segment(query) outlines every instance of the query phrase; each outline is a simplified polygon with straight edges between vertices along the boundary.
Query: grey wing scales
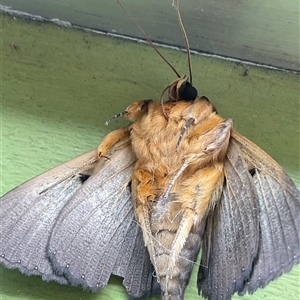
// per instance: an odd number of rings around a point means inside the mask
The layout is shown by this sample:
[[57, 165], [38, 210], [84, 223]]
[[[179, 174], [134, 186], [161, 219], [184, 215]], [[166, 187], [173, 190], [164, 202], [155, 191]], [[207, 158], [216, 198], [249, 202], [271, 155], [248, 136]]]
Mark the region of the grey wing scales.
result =
[[123, 283], [130, 296], [139, 298], [150, 290], [154, 284], [153, 269], [143, 240], [142, 233], [135, 219], [129, 184], [133, 170], [135, 158], [128, 146], [108, 160], [99, 173], [95, 172], [85, 183], [84, 188], [80, 189], [70, 200], [61, 212], [56, 222], [49, 240], [48, 255], [56, 273], [67, 278], [72, 285], [81, 285], [85, 288], [95, 290], [105, 287], [112, 273], [124, 278]]
[[23, 184], [9, 192], [0, 199], [0, 220], [1, 225], [0, 240], [0, 262], [7, 267], [11, 269], [18, 269], [23, 273], [27, 275], [40, 275], [46, 281], [54, 280], [64, 284], [68, 283], [65, 278], [54, 273], [50, 263], [46, 256], [46, 248], [50, 233], [58, 215], [65, 204], [76, 192], [82, 186], [82, 182], [78, 173], [84, 168], [92, 168], [94, 164], [95, 151], [92, 151], [49, 171]]
[[98, 163], [95, 158], [95, 151], [90, 152], [57, 167], [23, 184], [1, 197], [0, 206], [1, 229], [0, 236], [0, 262], [5, 266], [12, 269], [16, 268], [26, 275], [40, 275], [46, 281], [55, 280], [62, 284], [81, 285], [94, 291], [106, 285], [111, 274], [115, 274], [124, 278], [123, 282], [129, 294], [131, 299], [140, 299], [155, 293], [159, 293], [159, 286], [153, 275], [153, 267], [144, 243], [141, 230], [135, 219], [129, 184], [131, 179], [135, 158], [129, 146], [121, 148], [117, 145], [109, 159], [102, 158]]
[[239, 154], [231, 143], [228, 154], [228, 158], [225, 164], [225, 180], [220, 200], [217, 202], [215, 207], [208, 216], [203, 239], [203, 245], [201, 265], [198, 274], [198, 288], [204, 297], [211, 300], [226, 299], [231, 299], [231, 295], [243, 288], [245, 282], [249, 277], [252, 271], [252, 263], [257, 253], [259, 232], [258, 209], [255, 199], [256, 193], [251, 182], [251, 178]]
[[199, 270], [198, 279], [198, 287], [207, 299], [229, 299], [237, 291], [241, 296], [247, 292], [252, 293], [258, 288], [266, 286], [270, 281], [287, 272], [299, 261], [300, 253], [300, 196], [298, 189], [282, 168], [265, 153], [250, 141], [234, 132], [230, 144], [225, 167], [225, 176], [226, 180], [221, 197], [218, 204], [208, 217], [204, 239], [203, 248], [202, 265]]
[[259, 210], [259, 215], [260, 229], [258, 253], [254, 262], [251, 275], [244, 287], [239, 293], [241, 296], [247, 292], [252, 293], [258, 288], [266, 286], [270, 281], [275, 279], [282, 274], [291, 270], [294, 265], [300, 262], [300, 191], [289, 177], [279, 165], [261, 150], [258, 155], [256, 146], [250, 141], [235, 132], [234, 137], [241, 151], [243, 157], [247, 158], [253, 181], [257, 194], [257, 199]]

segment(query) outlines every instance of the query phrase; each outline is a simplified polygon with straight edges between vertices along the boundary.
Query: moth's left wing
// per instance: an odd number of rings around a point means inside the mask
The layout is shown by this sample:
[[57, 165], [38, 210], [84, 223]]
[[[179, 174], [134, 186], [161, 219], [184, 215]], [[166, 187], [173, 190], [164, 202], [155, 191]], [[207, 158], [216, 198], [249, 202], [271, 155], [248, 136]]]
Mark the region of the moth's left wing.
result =
[[235, 292], [242, 294], [248, 291], [252, 293], [259, 287], [264, 287], [272, 280], [278, 277], [284, 272], [288, 272], [294, 264], [299, 263], [300, 253], [300, 194], [297, 188], [281, 167], [264, 152], [254, 144], [233, 130], [225, 166], [225, 183], [223, 187], [222, 195], [214, 210], [208, 216], [203, 244], [202, 262], [198, 275], [198, 287], [204, 296], [211, 300], [220, 299], [230, 299]]
[[204, 231], [202, 251], [202, 259], [198, 274], [198, 289], [204, 297], [210, 300], [231, 299], [231, 295], [237, 291], [242, 289], [245, 281], [249, 278], [252, 271], [252, 264], [258, 250], [259, 227], [258, 210], [256, 199], [256, 192], [251, 182], [250, 176], [238, 152], [234, 148], [231, 143], [229, 148], [228, 159], [225, 163], [225, 178], [222, 192], [217, 194], [221, 195], [221, 199], [218, 199], [214, 207], [210, 212], [207, 218], [206, 227]]
[[258, 253], [254, 262], [251, 275], [244, 287], [239, 293], [241, 296], [247, 292], [253, 293], [257, 288], [266, 286], [270, 281], [275, 279], [282, 274], [291, 270], [294, 265], [300, 262], [300, 192], [292, 180], [274, 160], [256, 145], [234, 130], [232, 136], [238, 147], [241, 155], [244, 160], [251, 175], [257, 194], [257, 198], [259, 209], [260, 232]]

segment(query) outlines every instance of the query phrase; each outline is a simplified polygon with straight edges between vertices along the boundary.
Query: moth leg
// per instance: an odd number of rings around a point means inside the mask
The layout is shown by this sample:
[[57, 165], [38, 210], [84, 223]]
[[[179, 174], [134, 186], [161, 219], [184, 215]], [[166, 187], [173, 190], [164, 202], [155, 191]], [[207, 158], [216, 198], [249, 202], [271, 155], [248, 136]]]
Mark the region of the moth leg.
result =
[[198, 124], [207, 119], [215, 110], [213, 106], [210, 102], [206, 97], [200, 97], [202, 98], [197, 98], [193, 103], [182, 112], [182, 117], [186, 122], [182, 129], [176, 146], [176, 150], [177, 150], [186, 131], [192, 124]]
[[101, 142], [97, 149], [96, 154], [96, 158], [99, 158], [105, 156], [114, 145], [118, 142], [122, 140], [130, 137], [130, 126], [128, 126], [113, 131], [111, 132], [107, 135], [104, 138]]
[[202, 98], [197, 98], [193, 103], [182, 112], [182, 118], [187, 121], [193, 118], [194, 122], [192, 123], [197, 124], [205, 120], [206, 119], [215, 111], [213, 106], [209, 100], [205, 97], [200, 97]]
[[[150, 217], [150, 207], [146, 205], [140, 205], [136, 210], [136, 215], [139, 223], [142, 229], [144, 242], [145, 242], [145, 246], [147, 247], [151, 261], [155, 269], [156, 270], [157, 270], [157, 266], [156, 253], [154, 245], [154, 240], [152, 235]], [[158, 284], [160, 282], [160, 278], [159, 274], [156, 274]]]
[[195, 211], [190, 209], [187, 209], [183, 214], [183, 216], [178, 229], [175, 236], [170, 250], [170, 254], [167, 267], [165, 280], [166, 280], [165, 284], [167, 289], [168, 289], [169, 281], [172, 280], [173, 275], [177, 260], [184, 245], [191, 231], [192, 227], [194, 224], [195, 215]]
[[190, 118], [182, 128], [181, 132], [176, 145], [176, 152], [178, 149], [184, 134], [186, 131], [194, 121], [194, 118]]
[[146, 205], [157, 198], [158, 189], [156, 184], [155, 186], [155, 182], [154, 175], [150, 172], [146, 170], [139, 168], [137, 164], [137, 166], [132, 177], [132, 190], [133, 198], [137, 200], [137, 204], [140, 205]]
[[[156, 202], [159, 194], [159, 188], [156, 183], [153, 173], [150, 172], [144, 169], [140, 168], [138, 163], [132, 176], [132, 194], [133, 202], [135, 209], [136, 217], [141, 227], [143, 234], [144, 241], [149, 253], [152, 263], [157, 271], [157, 261], [155, 248], [153, 236], [151, 228], [151, 219], [150, 221], [153, 206]], [[159, 274], [155, 274], [157, 275], [157, 281], [160, 281]]]
[[[177, 180], [180, 176], [186, 169], [188, 167], [188, 163], [186, 162], [184, 162], [182, 166], [175, 175], [174, 175], [169, 184], [168, 187], [164, 193], [161, 198], [164, 199], [164, 200], [168, 198], [172, 188], [176, 182]], [[164, 202], [162, 201], [161, 200], [159, 204], [161, 205], [161, 202]], [[163, 205], [166, 203], [162, 203]]]

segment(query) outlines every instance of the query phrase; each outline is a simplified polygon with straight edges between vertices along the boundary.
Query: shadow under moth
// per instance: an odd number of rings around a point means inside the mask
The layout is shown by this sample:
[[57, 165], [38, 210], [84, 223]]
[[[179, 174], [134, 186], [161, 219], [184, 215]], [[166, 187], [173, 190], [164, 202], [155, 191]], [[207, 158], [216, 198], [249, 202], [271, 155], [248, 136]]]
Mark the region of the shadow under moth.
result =
[[163, 299], [184, 299], [184, 293], [201, 248], [201, 259], [197, 281], [199, 293], [209, 300], [230, 299], [235, 292], [241, 295], [254, 292], [293, 267], [300, 259], [300, 192], [293, 182], [278, 164], [260, 148], [233, 129], [232, 120], [220, 117], [214, 105], [205, 97], [198, 97], [196, 89], [183, 77], [179, 77], [166, 88], [168, 101], [145, 100], [132, 103], [121, 115], [133, 122], [128, 125], [109, 133], [96, 149], [80, 156], [28, 181], [1, 197], [0, 208], [1, 231], [0, 236], [0, 262], [6, 267], [19, 270], [26, 275], [40, 275], [46, 281], [54, 280], [62, 284], [80, 285], [84, 288], [95, 291], [106, 286], [111, 274], [124, 277], [123, 283], [131, 299], [142, 299], [160, 293]]

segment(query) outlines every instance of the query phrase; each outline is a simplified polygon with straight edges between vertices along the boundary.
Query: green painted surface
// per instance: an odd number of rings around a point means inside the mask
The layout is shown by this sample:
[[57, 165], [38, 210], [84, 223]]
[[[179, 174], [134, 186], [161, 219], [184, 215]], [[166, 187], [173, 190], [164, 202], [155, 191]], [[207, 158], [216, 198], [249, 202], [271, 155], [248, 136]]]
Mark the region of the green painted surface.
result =
[[[189, 37], [191, 48], [197, 50], [273, 66], [300, 71], [299, 50], [299, 0], [293, 0], [254, 0], [250, 1], [232, 0], [180, 0], [182, 18]], [[58, 0], [2, 0], [3, 5], [8, 5], [15, 9], [49, 18], [58, 18], [76, 25], [129, 35], [142, 37], [140, 33], [115, 1], [107, 0], [66, 0], [62, 1]], [[151, 38], [153, 40], [172, 45], [177, 45], [185, 47], [175, 11], [171, 0], [121, 0], [123, 4]]]
[[[135, 100], [159, 97], [164, 87], [176, 77], [150, 47], [63, 28], [54, 25], [28, 22], [3, 16], [1, 22], [1, 195], [26, 180], [50, 168], [97, 146], [103, 136], [114, 128], [121, 126], [125, 122], [120, 119], [106, 127], [103, 125], [109, 116], [121, 111]], [[198, 87], [199, 94], [207, 96], [214, 102], [222, 116], [233, 118], [236, 129], [258, 144], [275, 158], [292, 176], [299, 183], [299, 75], [265, 70], [201, 57], [193, 56], [194, 85]], [[43, 282], [37, 277], [26, 277], [18, 272], [1, 268], [0, 287], [0, 300], [25, 299], [81, 299], [85, 300], [112, 299], [128, 299], [119, 278], [113, 278], [107, 288], [95, 294], [85, 292], [78, 288]], [[299, 299], [300, 266], [251, 296], [246, 295], [243, 299]], [[187, 73], [185, 56], [178, 52], [163, 50], [164, 54], [172, 61], [181, 74]], [[195, 282], [195, 273], [188, 288], [186, 299], [198, 299]], [[242, 76], [247, 68], [249, 76]]]

